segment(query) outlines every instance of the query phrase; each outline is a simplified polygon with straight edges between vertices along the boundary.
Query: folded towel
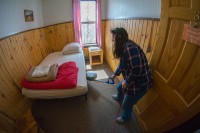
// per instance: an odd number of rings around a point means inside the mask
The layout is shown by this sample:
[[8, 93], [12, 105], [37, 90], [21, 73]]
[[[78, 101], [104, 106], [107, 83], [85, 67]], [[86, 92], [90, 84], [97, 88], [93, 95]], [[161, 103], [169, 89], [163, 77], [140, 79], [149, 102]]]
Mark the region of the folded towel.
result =
[[88, 50], [91, 51], [99, 51], [100, 49], [101, 48], [94, 46], [96, 47], [89, 47]]
[[36, 77], [32, 77], [32, 73], [33, 73], [36, 67], [32, 67], [29, 71], [26, 76], [26, 80], [30, 82], [46, 82], [50, 81], [55, 80], [57, 75], [58, 69], [58, 67], [59, 69], [58, 64], [54, 64], [50, 66], [49, 74], [46, 76], [40, 77], [34, 78]]
[[34, 78], [39, 77], [47, 76], [49, 74], [50, 66], [50, 65], [46, 66], [37, 66], [33, 72], [32, 75], [32, 77], [36, 77]]

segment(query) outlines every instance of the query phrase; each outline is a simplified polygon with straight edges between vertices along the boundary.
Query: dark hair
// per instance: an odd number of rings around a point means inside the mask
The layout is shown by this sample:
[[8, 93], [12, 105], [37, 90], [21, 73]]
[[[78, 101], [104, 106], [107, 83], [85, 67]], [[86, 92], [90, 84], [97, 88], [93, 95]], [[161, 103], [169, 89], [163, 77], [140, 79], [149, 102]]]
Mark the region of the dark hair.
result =
[[114, 58], [118, 58], [118, 59], [122, 56], [123, 50], [123, 48], [125, 44], [128, 40], [128, 34], [126, 30], [124, 28], [120, 27], [120, 28], [111, 29], [110, 32], [111, 30], [112, 35], [115, 35], [115, 41], [113, 47], [113, 52], [112, 50]]

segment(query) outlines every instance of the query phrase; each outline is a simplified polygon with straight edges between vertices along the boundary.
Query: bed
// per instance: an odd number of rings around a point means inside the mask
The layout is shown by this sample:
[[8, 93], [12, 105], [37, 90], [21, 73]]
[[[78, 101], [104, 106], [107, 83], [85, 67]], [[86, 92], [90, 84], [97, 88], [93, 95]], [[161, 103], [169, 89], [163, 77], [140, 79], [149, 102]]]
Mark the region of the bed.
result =
[[87, 85], [86, 74], [85, 60], [84, 57], [83, 50], [80, 48], [78, 52], [68, 52], [67, 54], [63, 54], [63, 50], [58, 52], [51, 53], [37, 66], [43, 66], [56, 63], [60, 66], [61, 65], [66, 62], [74, 61], [76, 64], [79, 70], [78, 69], [77, 82], [77, 86], [73, 88], [69, 89], [56, 89], [58, 88], [46, 90], [40, 89], [36, 89], [22, 88], [22, 94], [27, 97], [29, 98], [38, 99], [46, 99], [63, 98], [72, 97], [76, 96], [85, 95], [87, 99], [87, 93], [88, 89]]

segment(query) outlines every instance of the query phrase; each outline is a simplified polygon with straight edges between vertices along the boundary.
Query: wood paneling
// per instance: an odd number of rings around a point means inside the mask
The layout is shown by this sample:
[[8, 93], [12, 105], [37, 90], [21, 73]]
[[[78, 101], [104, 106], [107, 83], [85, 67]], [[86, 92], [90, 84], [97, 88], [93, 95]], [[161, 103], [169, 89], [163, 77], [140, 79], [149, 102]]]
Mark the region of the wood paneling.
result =
[[83, 48], [83, 50], [85, 58], [89, 58], [89, 52], [88, 48]]
[[[60, 51], [66, 44], [74, 41], [73, 23], [70, 22], [42, 28], [20, 33], [0, 40], [0, 98], [0, 111], [12, 121], [18, 120], [22, 117], [24, 112], [29, 109], [32, 101], [24, 97], [21, 93], [21, 81], [24, 76], [27, 72], [31, 66], [35, 66], [39, 64], [50, 52], [56, 51]], [[31, 124], [30, 122], [26, 124]]]
[[23, 77], [30, 67], [36, 65], [41, 62], [42, 59], [46, 56], [48, 52], [48, 50], [44, 49], [47, 47], [44, 35], [44, 33], [43, 29], [39, 29], [35, 30], [29, 31], [26, 34], [26, 32], [1, 40], [0, 45], [0, 72], [1, 70], [0, 81], [1, 84], [0, 89], [1, 95], [0, 99], [1, 103], [1, 107], [3, 106], [5, 108], [1, 108], [1, 113], [2, 112], [8, 116], [13, 119], [16, 119], [20, 117], [27, 108], [29, 108], [28, 104], [30, 104], [29, 100], [22, 96], [21, 91], [21, 81]]
[[[154, 82], [154, 86], [137, 104], [134, 109], [143, 131], [146, 132], [163, 132], [180, 124], [187, 120], [196, 114], [200, 109], [199, 101], [200, 97], [199, 90], [200, 84], [200, 73], [199, 69], [200, 65], [199, 61], [200, 53], [199, 47], [191, 43], [182, 41], [181, 36], [183, 24], [188, 23], [193, 23], [187, 18], [194, 18], [188, 12], [186, 17], [180, 12], [177, 13], [178, 7], [189, 7], [192, 5], [191, 1], [171, 0], [162, 0], [162, 13], [161, 15], [162, 21], [145, 19], [131, 20], [107, 20], [102, 22], [102, 48], [104, 51], [104, 57], [113, 71], [115, 70], [119, 62], [119, 61], [113, 58], [112, 49], [112, 45], [110, 29], [117, 27], [124, 27], [128, 32], [130, 39], [134, 41], [142, 47], [150, 63], [153, 70]], [[12, 121], [26, 121], [23, 114], [30, 106], [31, 101], [22, 96], [21, 91], [21, 80], [30, 67], [30, 66], [34, 66], [41, 62], [48, 53], [61, 50], [67, 43], [74, 42], [74, 36], [73, 23], [71, 22], [51, 26], [39, 29], [29, 31], [6, 38], [0, 41], [0, 108], [0, 112], [9, 119], [7, 123], [12, 125]], [[186, 12], [191, 9], [186, 8], [185, 10], [181, 8], [181, 10]], [[195, 6], [200, 3], [196, 0], [192, 1], [197, 3]], [[163, 27], [159, 31], [159, 35], [158, 32], [159, 27]], [[31, 120], [26, 123], [32, 124]], [[7, 128], [5, 125], [3, 130]], [[170, 5], [174, 7], [170, 8], [169, 9]]]
[[6, 116], [1, 113], [0, 114], [0, 133], [14, 133], [15, 131], [15, 122], [16, 121], [12, 120]]
[[[159, 21], [157, 20], [153, 20], [143, 19], [145, 20], [139, 19], [141, 20], [111, 20], [103, 21], [105, 38], [104, 47], [104, 57], [113, 71], [117, 68], [119, 61], [115, 59], [113, 59], [112, 48], [112, 42], [110, 30], [111, 28], [120, 27], [124, 27], [127, 31], [130, 39], [137, 43], [142, 48], [146, 55], [149, 61], [151, 59], [151, 55], [152, 55], [155, 44], [155, 41], [157, 37], [157, 33], [159, 28]], [[122, 80], [122, 77], [119, 78]]]
[[152, 25], [150, 37], [150, 43], [149, 41], [146, 53], [146, 56], [149, 61], [151, 61], [152, 56], [154, 52], [154, 49], [156, 45], [156, 38], [157, 40], [158, 31], [160, 26], [159, 25], [159, 21], [155, 22], [152, 22]]
[[30, 109], [29, 109], [20, 117], [21, 118], [17, 120], [16, 125], [17, 128], [15, 132], [18, 133], [39, 133], [36, 131], [40, 130], [38, 129], [39, 127], [34, 118], [33, 117], [32, 113]]
[[75, 38], [74, 37], [74, 29], [73, 22], [68, 22], [70, 23], [67, 23], [56, 25], [51, 26], [47, 27], [43, 30], [45, 30], [45, 35], [47, 43], [50, 47], [50, 52], [52, 52], [61, 51], [62, 49], [67, 43], [74, 42]]

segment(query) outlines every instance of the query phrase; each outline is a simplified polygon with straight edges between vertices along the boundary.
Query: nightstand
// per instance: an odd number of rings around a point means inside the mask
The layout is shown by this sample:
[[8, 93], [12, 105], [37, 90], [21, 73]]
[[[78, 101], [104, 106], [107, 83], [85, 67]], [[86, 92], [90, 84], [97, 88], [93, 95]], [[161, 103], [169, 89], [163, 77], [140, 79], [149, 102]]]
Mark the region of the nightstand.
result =
[[103, 64], [103, 50], [99, 48], [99, 49], [94, 50], [90, 49], [89, 50], [89, 55], [90, 65], [94, 65]]

